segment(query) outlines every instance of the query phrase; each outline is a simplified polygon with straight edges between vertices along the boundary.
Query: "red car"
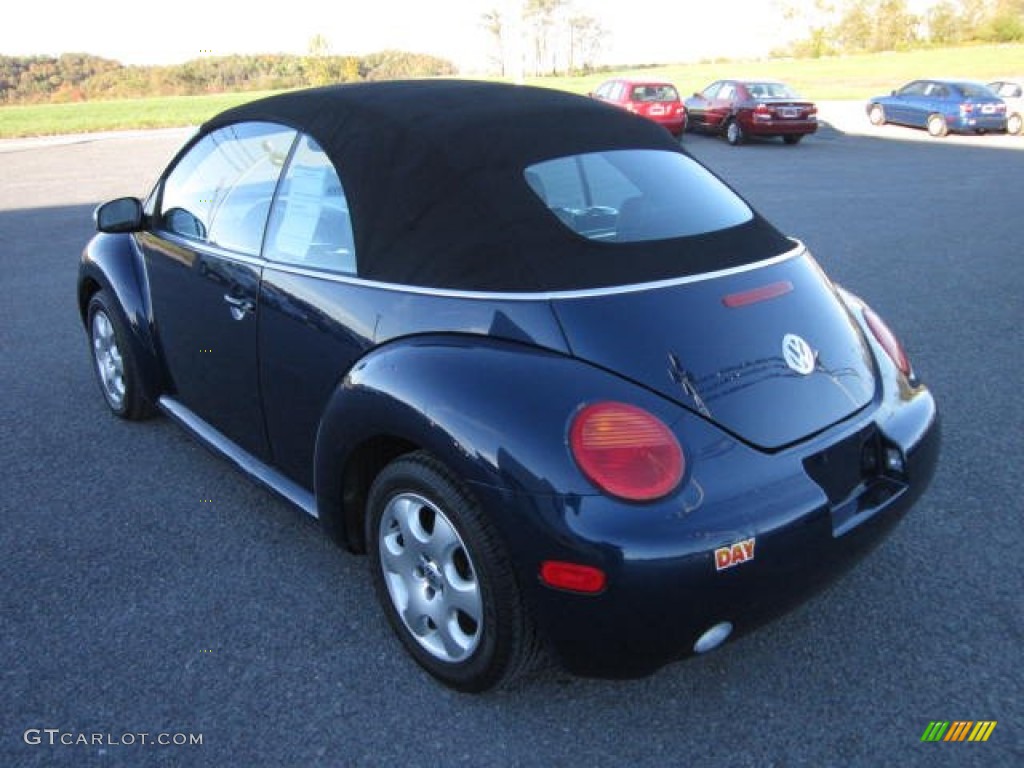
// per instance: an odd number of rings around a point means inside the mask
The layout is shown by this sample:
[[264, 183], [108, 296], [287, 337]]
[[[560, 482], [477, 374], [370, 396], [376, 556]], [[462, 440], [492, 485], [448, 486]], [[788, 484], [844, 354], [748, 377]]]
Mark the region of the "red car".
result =
[[801, 98], [789, 87], [781, 82], [760, 81], [722, 80], [714, 83], [685, 101], [685, 110], [689, 114], [689, 129], [724, 135], [731, 145], [739, 145], [749, 136], [768, 137], [782, 137], [786, 144], [796, 144], [806, 135], [817, 131], [817, 107], [813, 102]]
[[613, 79], [602, 83], [590, 96], [598, 100], [610, 103], [659, 123], [673, 135], [679, 137], [687, 128], [687, 115], [675, 86], [668, 82], [624, 79]]

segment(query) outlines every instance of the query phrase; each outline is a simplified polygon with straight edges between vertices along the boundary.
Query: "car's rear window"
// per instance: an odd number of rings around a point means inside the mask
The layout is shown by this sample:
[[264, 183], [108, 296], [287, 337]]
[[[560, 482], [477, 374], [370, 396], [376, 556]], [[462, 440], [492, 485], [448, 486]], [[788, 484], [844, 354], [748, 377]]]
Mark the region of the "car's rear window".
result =
[[785, 84], [772, 82], [760, 83], [747, 83], [747, 90], [753, 98], [800, 98], [796, 92]]
[[633, 86], [630, 96], [631, 100], [637, 102], [654, 102], [679, 101], [678, 93], [672, 85], [666, 84], [647, 84]]
[[971, 99], [988, 98], [992, 98], [995, 94], [987, 87], [980, 84], [966, 83], [959, 83], [958, 87], [964, 97]]
[[549, 160], [529, 166], [525, 171], [525, 179], [533, 191], [561, 223], [576, 233], [591, 240], [619, 243], [661, 240], [707, 234], [739, 225], [751, 220], [754, 214], [747, 204], [707, 170], [687, 156], [676, 152], [646, 149], [633, 149], [588, 153]]

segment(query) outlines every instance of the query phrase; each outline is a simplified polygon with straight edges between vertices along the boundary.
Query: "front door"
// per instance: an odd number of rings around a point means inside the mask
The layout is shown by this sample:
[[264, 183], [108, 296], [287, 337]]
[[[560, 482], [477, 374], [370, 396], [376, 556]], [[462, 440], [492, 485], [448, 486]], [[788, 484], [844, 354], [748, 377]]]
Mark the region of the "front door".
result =
[[176, 399], [242, 448], [262, 458], [269, 453], [260, 395], [257, 349], [257, 324], [259, 289], [263, 266], [259, 254], [266, 222], [277, 181], [295, 136], [293, 130], [272, 124], [246, 123], [221, 128], [200, 140], [183, 155], [164, 181], [150, 230], [138, 237], [147, 265], [155, 326]]

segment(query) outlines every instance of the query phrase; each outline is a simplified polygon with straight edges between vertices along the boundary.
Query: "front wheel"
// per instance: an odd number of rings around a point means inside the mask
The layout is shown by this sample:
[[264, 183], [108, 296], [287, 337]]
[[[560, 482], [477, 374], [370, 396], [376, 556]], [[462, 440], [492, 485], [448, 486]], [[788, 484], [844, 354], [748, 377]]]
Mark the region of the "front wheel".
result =
[[741, 127], [736, 119], [730, 119], [726, 127], [725, 134], [727, 142], [732, 146], [736, 146], [742, 143], [745, 137]]
[[948, 132], [948, 127], [945, 118], [939, 114], [933, 114], [928, 117], [927, 124], [928, 133], [932, 136], [937, 138], [946, 136]]
[[1007, 132], [1012, 135], [1019, 135], [1024, 127], [1024, 122], [1020, 113], [1013, 113], [1008, 117], [1007, 124]]
[[478, 692], [507, 683], [530, 667], [535, 657], [535, 636], [508, 557], [489, 520], [456, 478], [443, 465], [422, 451], [395, 459], [375, 479], [368, 498], [366, 533], [373, 581], [379, 600], [394, 630], [413, 659], [442, 683], [460, 691]]
[[153, 414], [153, 408], [142, 393], [142, 382], [137, 361], [129, 340], [129, 336], [116, 303], [110, 300], [106, 292], [101, 290], [92, 296], [87, 307], [87, 327], [94, 369], [101, 391], [110, 410], [119, 417], [130, 420], [141, 420]]
[[881, 126], [886, 124], [886, 118], [884, 108], [878, 104], [872, 104], [868, 113], [869, 120], [872, 125]]

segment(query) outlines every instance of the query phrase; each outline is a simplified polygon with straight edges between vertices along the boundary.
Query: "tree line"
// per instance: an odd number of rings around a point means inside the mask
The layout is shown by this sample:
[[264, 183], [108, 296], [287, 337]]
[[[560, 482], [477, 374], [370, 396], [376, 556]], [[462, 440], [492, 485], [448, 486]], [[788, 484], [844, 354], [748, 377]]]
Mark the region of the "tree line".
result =
[[279, 54], [237, 55], [198, 58], [178, 65], [162, 66], [135, 66], [88, 54], [68, 53], [57, 56], [0, 56], [0, 104], [60, 102], [170, 95], [191, 95], [222, 92], [284, 89], [331, 83], [455, 75], [456, 67], [449, 61], [435, 56], [399, 51], [385, 51], [362, 56], [336, 56], [328, 53], [322, 39], [314, 38], [307, 56]]
[[789, 19], [808, 31], [788, 48], [774, 53], [799, 57], [817, 57], [836, 54], [904, 50], [931, 45], [946, 46], [976, 42], [1007, 43], [1024, 41], [1024, 0], [939, 0], [920, 13], [913, 13], [908, 0], [816, 0], [812, 3], [782, 0], [782, 13]]
[[480, 25], [488, 35], [491, 47], [490, 59], [493, 71], [502, 76], [576, 74], [591, 72], [608, 34], [597, 18], [577, 12], [570, 0], [521, 0], [515, 10], [495, 8], [484, 12], [480, 18]]

